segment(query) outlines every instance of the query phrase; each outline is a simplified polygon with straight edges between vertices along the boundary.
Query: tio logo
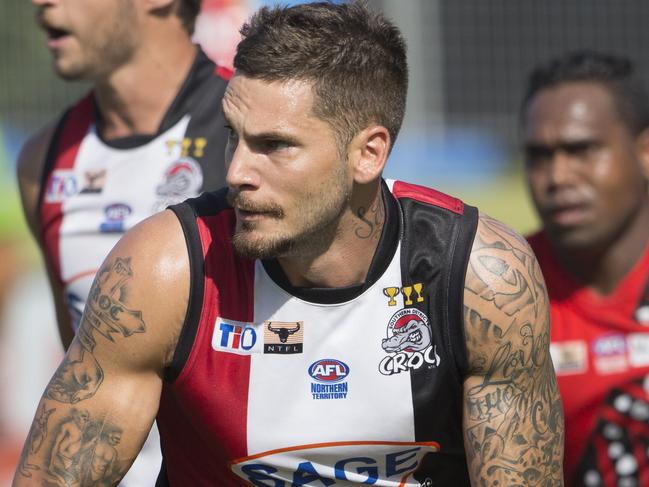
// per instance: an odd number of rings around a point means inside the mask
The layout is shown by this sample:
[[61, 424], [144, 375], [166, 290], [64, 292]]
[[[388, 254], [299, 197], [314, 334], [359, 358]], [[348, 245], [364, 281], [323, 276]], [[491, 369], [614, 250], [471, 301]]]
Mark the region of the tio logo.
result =
[[212, 349], [231, 352], [239, 354], [249, 354], [254, 352], [254, 348], [257, 342], [257, 334], [255, 329], [251, 324], [232, 320], [225, 320], [218, 317], [212, 340]]
[[59, 203], [69, 197], [76, 195], [78, 191], [76, 176], [72, 170], [55, 170], [52, 174], [45, 196], [46, 201], [50, 203]]

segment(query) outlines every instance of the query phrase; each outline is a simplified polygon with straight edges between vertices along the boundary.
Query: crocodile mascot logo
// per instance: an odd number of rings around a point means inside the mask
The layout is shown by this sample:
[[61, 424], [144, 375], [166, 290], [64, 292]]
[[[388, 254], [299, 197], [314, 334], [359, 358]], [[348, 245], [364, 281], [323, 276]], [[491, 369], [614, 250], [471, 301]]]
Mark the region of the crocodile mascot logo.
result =
[[381, 347], [388, 355], [383, 358], [379, 364], [379, 371], [384, 375], [391, 375], [416, 369], [426, 366], [430, 368], [437, 368], [440, 363], [440, 357], [437, 353], [437, 347], [433, 344], [432, 331], [427, 315], [415, 308], [404, 308], [395, 313], [390, 320], [387, 327], [387, 337], [382, 340]]
[[388, 353], [405, 351], [409, 352], [416, 351], [421, 351], [427, 348], [432, 342], [430, 327], [427, 322], [427, 317], [417, 310], [413, 309], [404, 309], [393, 316], [388, 325], [388, 331], [393, 334], [382, 341], [382, 348]]

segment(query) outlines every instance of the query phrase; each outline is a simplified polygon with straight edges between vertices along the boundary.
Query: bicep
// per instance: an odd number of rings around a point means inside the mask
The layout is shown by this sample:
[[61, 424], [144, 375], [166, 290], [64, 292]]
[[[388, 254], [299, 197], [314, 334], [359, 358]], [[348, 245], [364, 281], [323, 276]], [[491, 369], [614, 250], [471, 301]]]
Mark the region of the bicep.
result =
[[562, 485], [561, 463], [563, 452], [563, 424], [561, 403], [549, 353], [549, 307], [544, 282], [535, 257], [523, 239], [497, 221], [482, 217], [473, 247], [465, 283], [464, 318], [470, 371], [464, 385], [464, 420], [465, 442], [472, 479], [478, 479], [486, 485], [528, 485], [545, 478], [550, 485]]
[[188, 289], [187, 263], [183, 255], [186, 251], [182, 234], [173, 237], [173, 217], [166, 216], [161, 219], [161, 225], [144, 222], [126, 235], [109, 254], [98, 272], [89, 294], [80, 327], [61, 364], [50, 381], [43, 395], [26, 444], [16, 479], [26, 480], [37, 471], [45, 478], [67, 478], [81, 485], [112, 484], [125, 473], [144, 441], [157, 412], [162, 385], [162, 373], [185, 314]]

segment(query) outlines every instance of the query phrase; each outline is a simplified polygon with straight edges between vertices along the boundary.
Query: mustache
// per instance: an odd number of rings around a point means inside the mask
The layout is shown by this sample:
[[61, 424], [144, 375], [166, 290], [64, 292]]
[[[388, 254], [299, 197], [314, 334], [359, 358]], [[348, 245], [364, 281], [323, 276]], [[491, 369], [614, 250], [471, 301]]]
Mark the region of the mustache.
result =
[[227, 201], [232, 207], [243, 211], [254, 213], [263, 213], [276, 218], [283, 218], [284, 214], [284, 211], [281, 206], [271, 202], [265, 203], [256, 203], [241, 195], [241, 193], [235, 190], [229, 189], [227, 195]]

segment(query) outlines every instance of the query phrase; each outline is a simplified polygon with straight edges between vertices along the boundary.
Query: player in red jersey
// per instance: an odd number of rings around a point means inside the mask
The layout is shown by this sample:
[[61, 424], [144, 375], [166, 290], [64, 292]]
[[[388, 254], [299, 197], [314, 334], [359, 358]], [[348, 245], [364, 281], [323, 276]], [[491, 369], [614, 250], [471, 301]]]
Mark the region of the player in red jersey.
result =
[[[227, 135], [219, 108], [229, 72], [218, 68], [192, 41], [194, 23], [200, 8], [200, 0], [34, 0], [39, 24], [46, 34], [56, 73], [65, 80], [83, 80], [92, 84], [90, 93], [25, 144], [18, 163], [18, 174], [25, 215], [43, 254], [53, 294], [60, 334], [65, 348], [72, 342], [94, 276], [107, 253], [127, 229], [166, 206], [197, 195], [204, 189], [217, 189], [225, 184], [224, 152]], [[126, 480], [129, 486], [153, 484], [160, 465], [159, 448], [154, 436]], [[149, 452], [151, 467], [142, 463]]]
[[551, 61], [533, 71], [523, 107], [522, 118], [527, 177], [533, 200], [543, 223], [542, 230], [529, 238], [545, 277], [550, 295], [552, 354], [564, 405], [566, 430], [565, 472], [567, 484], [577, 486], [606, 486], [649, 485], [649, 329], [649, 130], [649, 102], [644, 84], [637, 76], [629, 59], [592, 52], [576, 52]]
[[[91, 477], [114, 483], [128, 466], [157, 413], [165, 462], [158, 485], [184, 486], [397, 485], [412, 487], [439, 485], [562, 485], [563, 419], [549, 351], [549, 316], [544, 282], [534, 256], [524, 238], [455, 198], [416, 185], [382, 180], [382, 172], [404, 116], [407, 87], [405, 44], [399, 30], [383, 16], [369, 11], [365, 2], [321, 2], [261, 9], [243, 28], [234, 63], [236, 69], [222, 102], [230, 132], [226, 154], [228, 188], [188, 200], [146, 220], [127, 233], [107, 257], [90, 291], [81, 326], [65, 358], [44, 393], [22, 461], [35, 482], [63, 476], [73, 485], [91, 485]], [[82, 416], [87, 433], [76, 451], [53, 473], [47, 461], [56, 447], [50, 433]], [[91, 468], [89, 454], [100, 442], [110, 471]], [[112, 442], [98, 434], [98, 426], [116, 434]], [[30, 483], [19, 470], [14, 478], [17, 486]]]

